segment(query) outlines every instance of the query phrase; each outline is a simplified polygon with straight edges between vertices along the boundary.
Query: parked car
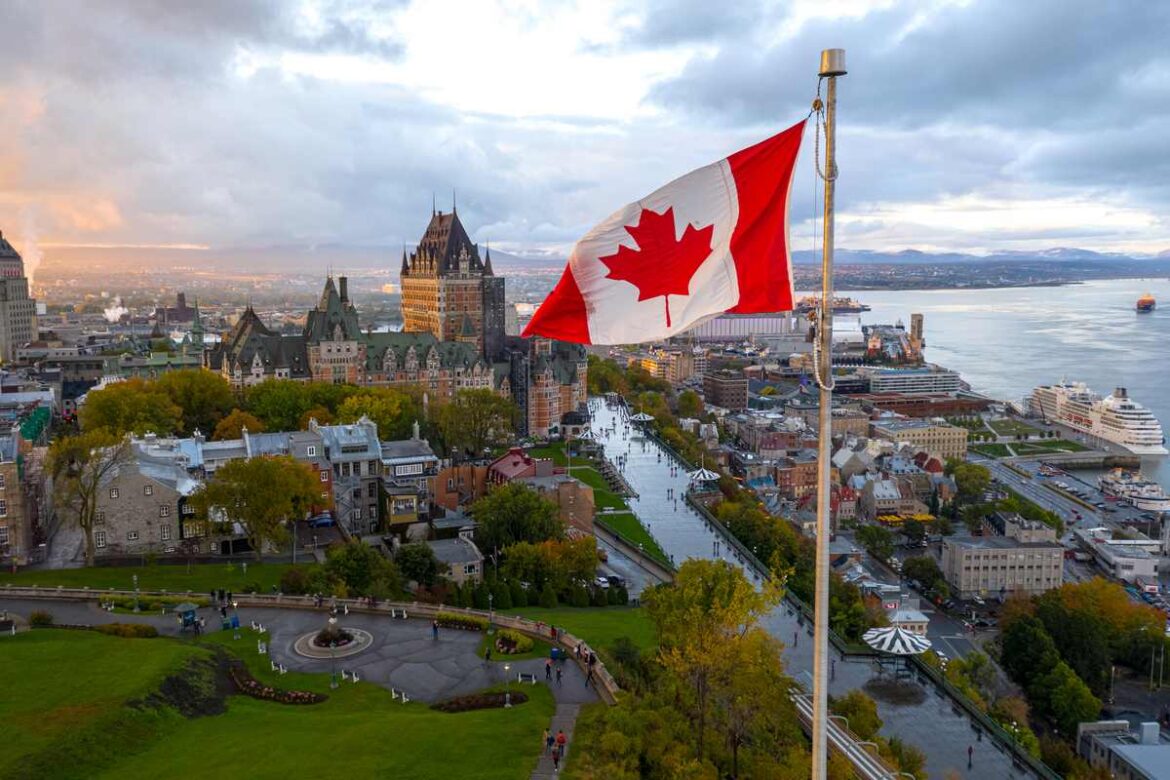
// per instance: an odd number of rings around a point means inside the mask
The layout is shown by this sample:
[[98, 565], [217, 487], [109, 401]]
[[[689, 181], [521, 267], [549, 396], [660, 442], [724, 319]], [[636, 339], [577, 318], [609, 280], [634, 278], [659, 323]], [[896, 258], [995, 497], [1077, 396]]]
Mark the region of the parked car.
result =
[[626, 584], [624, 578], [617, 575], [608, 575], [608, 582], [610, 587], [624, 587]]
[[314, 528], [329, 527], [333, 526], [335, 522], [331, 512], [324, 512], [309, 519], [307, 523], [309, 527]]
[[597, 576], [594, 583], [597, 587], [604, 588], [608, 588], [610, 584], [608, 577], [604, 576]]

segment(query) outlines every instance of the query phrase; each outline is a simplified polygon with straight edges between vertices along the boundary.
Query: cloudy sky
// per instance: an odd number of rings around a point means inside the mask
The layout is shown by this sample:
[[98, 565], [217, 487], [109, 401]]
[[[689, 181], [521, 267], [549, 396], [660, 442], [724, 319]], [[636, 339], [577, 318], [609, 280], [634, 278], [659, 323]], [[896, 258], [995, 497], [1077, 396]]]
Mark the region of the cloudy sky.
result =
[[[672, 178], [788, 126], [803, 117], [815, 92], [819, 49], [846, 47], [850, 71], [840, 89], [839, 244], [851, 248], [986, 251], [1067, 246], [1139, 252], [1170, 250], [1170, 3], [1141, 0], [926, 0], [922, 2], [819, 0], [781, 2], [438, 0], [103, 0], [5, 0], [0, 12], [0, 228], [19, 246], [35, 237], [41, 245], [250, 247], [296, 245], [396, 246], [418, 240], [435, 194], [446, 208], [456, 189], [461, 217], [475, 238], [515, 252], [562, 252], [593, 223]], [[814, 189], [810, 132], [794, 188], [793, 231], [798, 246], [809, 245]]]

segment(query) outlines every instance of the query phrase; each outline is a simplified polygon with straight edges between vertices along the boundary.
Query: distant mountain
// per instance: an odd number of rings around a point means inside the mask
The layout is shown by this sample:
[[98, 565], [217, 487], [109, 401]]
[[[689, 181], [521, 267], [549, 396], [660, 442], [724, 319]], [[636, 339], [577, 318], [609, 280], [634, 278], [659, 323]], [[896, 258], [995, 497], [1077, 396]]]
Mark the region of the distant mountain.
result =
[[[978, 255], [965, 253], [927, 252], [909, 249], [895, 252], [884, 252], [869, 250], [854, 250], [838, 248], [835, 253], [835, 262], [842, 265], [895, 264], [925, 264], [1051, 262], [1141, 262], [1145, 260], [1170, 258], [1170, 249], [1154, 255], [1105, 253], [1079, 248], [1056, 247], [1042, 250], [1006, 250], [986, 255]], [[802, 264], [820, 263], [821, 255], [808, 250], [799, 250], [793, 254], [794, 262]]]

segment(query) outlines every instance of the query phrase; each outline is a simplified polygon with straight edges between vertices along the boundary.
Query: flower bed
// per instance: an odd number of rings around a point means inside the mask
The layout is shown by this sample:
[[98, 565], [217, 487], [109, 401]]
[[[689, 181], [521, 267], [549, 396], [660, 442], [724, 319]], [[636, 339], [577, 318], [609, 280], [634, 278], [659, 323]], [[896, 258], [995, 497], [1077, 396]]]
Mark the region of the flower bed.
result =
[[488, 628], [488, 620], [481, 617], [448, 612], [440, 612], [436, 614], [436, 619], [441, 627], [465, 630], [484, 631]]
[[111, 635], [126, 638], [154, 638], [158, 636], [158, 631], [154, 626], [143, 624], [111, 623], [94, 626], [93, 630], [103, 634]]
[[[199, 607], [206, 607], [209, 603], [207, 597], [144, 595], [137, 600], [139, 611], [152, 612], [163, 610], [172, 611], [175, 606], [184, 602], [191, 603]], [[100, 597], [100, 603], [104, 605], [111, 603], [116, 611], [133, 611], [135, 604], [135, 597], [117, 594], [103, 593]]]
[[508, 629], [502, 629], [497, 632], [495, 643], [495, 647], [498, 652], [509, 655], [516, 654], [522, 654], [530, 651], [534, 648], [534, 643], [532, 639], [516, 631]]
[[229, 676], [239, 692], [257, 699], [292, 705], [315, 704], [325, 701], [328, 697], [322, 694], [304, 691], [290, 691], [266, 685], [257, 681], [241, 663], [234, 663], [228, 668]]
[[[458, 697], [434, 704], [430, 708], [443, 712], [454, 713], [493, 708], [503, 708], [505, 704], [505, 692], [492, 692], [467, 695]], [[515, 705], [528, 701], [527, 695], [520, 691], [513, 691], [510, 695], [510, 704]]]

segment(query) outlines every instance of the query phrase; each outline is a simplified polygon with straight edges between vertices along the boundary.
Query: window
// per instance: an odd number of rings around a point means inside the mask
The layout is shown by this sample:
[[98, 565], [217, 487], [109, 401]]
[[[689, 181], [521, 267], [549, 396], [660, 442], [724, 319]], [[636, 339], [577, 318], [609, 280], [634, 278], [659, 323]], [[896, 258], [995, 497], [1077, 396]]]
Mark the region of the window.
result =
[[169, 541], [171, 538], [171, 526], [168, 524], [162, 524], [160, 527], [161, 540], [165, 541]]
[[6, 487], [5, 478], [4, 474], [0, 474], [0, 489], [4, 489]]
[[328, 501], [328, 497], [329, 497], [327, 492], [321, 492], [321, 497], [323, 501]]
[[306, 457], [316, 457], [317, 449], [315, 445], [309, 445], [306, 449]]
[[353, 518], [356, 520], [360, 520], [362, 516], [362, 511], [360, 507], [356, 507], [353, 511]]
[[454, 480], [448, 477], [447, 482], [447, 489], [448, 491], [453, 490], [454, 486]]
[[96, 548], [100, 549], [106, 547], [106, 532], [103, 530], [96, 530], [94, 533], [94, 539]]
[[377, 518], [377, 505], [370, 505], [368, 508], [369, 512], [368, 517], [372, 520]]
[[329, 481], [329, 474], [327, 470], [322, 470], [319, 475], [320, 481], [324, 483]]
[[464, 564], [464, 575], [472, 575], [476, 574], [477, 570], [477, 564], [471, 563], [473, 564]]
[[153, 485], [144, 485], [143, 492], [144, 496], [153, 496]]
[[159, 516], [164, 518], [170, 516], [170, 505], [160, 505], [159, 510]]
[[133, 542], [139, 540], [139, 531], [128, 531], [127, 534], [127, 541]]
[[371, 482], [368, 486], [367, 494], [369, 498], [376, 498], [377, 494], [378, 487], [376, 482]]
[[0, 517], [6, 517], [8, 513], [7, 510], [7, 503], [5, 499], [0, 499]]
[[105, 524], [105, 514], [103, 510], [98, 510], [95, 515], [95, 524]]
[[109, 496], [111, 499], [115, 499], [119, 498], [119, 488], [110, 488], [109, 492]]

